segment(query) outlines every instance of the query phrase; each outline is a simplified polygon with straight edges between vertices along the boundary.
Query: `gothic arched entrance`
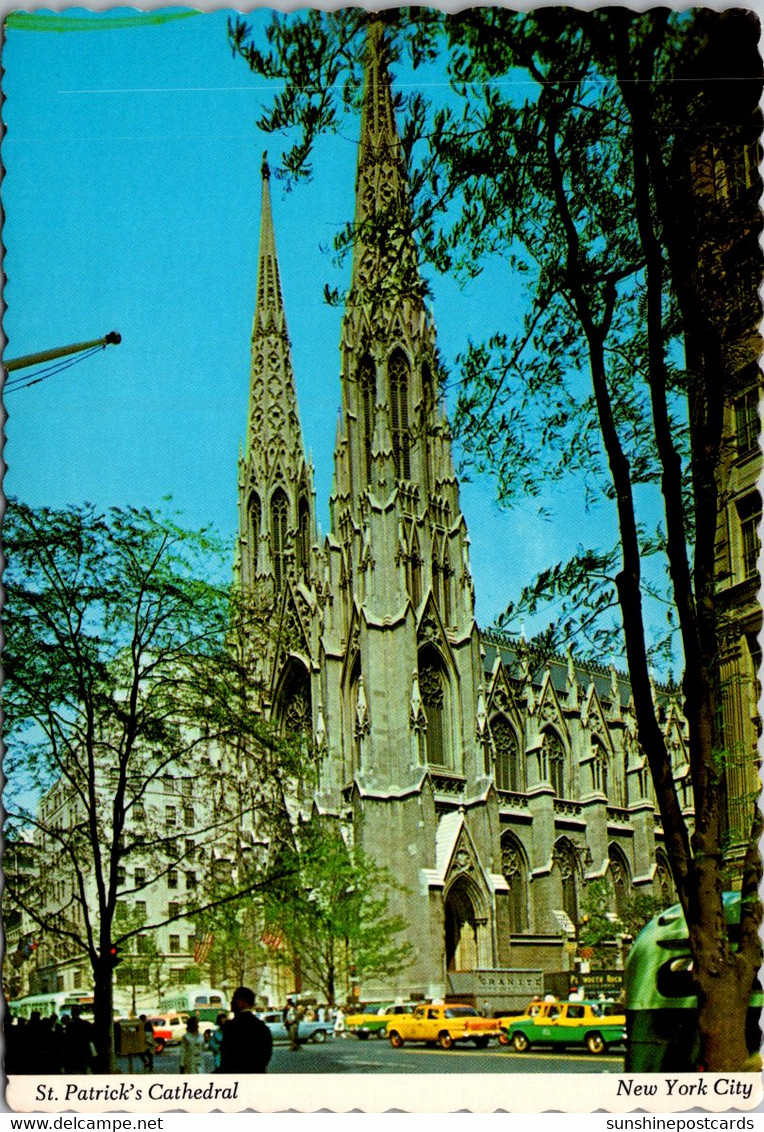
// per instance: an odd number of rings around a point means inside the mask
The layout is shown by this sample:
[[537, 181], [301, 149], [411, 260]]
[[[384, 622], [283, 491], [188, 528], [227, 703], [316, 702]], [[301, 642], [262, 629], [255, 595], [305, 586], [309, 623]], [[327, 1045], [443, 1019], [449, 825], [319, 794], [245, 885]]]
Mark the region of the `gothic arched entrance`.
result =
[[448, 971], [471, 971], [486, 965], [485, 949], [486, 943], [487, 920], [480, 910], [480, 901], [478, 895], [472, 890], [473, 886], [465, 878], [459, 878], [449, 889], [445, 903], [445, 925], [446, 967]]

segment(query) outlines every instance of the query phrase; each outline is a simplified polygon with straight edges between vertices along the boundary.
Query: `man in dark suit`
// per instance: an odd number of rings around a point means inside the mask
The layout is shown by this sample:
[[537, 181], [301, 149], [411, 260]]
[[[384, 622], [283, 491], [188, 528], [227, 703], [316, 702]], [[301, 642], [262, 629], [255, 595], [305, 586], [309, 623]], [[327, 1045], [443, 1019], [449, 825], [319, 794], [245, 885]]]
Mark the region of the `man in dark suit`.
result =
[[272, 1035], [266, 1024], [253, 1013], [255, 998], [254, 992], [250, 988], [241, 986], [233, 992], [231, 1007], [234, 1017], [223, 1025], [223, 1030], [220, 1051], [220, 1066], [218, 1072], [230, 1074], [253, 1073], [265, 1073], [272, 1053]]

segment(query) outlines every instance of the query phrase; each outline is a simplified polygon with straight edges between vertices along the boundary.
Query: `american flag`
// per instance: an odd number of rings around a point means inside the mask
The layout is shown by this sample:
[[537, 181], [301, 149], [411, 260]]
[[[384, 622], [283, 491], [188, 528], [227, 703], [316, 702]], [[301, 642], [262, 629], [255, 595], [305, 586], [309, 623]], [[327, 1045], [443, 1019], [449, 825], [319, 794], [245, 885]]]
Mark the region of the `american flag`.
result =
[[212, 932], [207, 932], [200, 937], [196, 942], [194, 948], [194, 961], [198, 964], [204, 963], [208, 957], [214, 940], [214, 936]]
[[281, 948], [283, 944], [283, 933], [277, 932], [266, 928], [261, 935], [261, 941], [269, 950], [277, 950]]

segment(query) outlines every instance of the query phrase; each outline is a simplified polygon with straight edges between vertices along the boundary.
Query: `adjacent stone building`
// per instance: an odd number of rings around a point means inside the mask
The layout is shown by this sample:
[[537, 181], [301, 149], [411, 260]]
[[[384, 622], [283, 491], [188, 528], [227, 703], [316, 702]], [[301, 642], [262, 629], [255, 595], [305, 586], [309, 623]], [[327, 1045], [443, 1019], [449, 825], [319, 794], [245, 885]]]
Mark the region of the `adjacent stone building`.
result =
[[[519, 1002], [543, 986], [543, 975], [575, 970], [579, 905], [586, 880], [609, 877], [614, 913], [636, 890], [670, 898], [671, 884], [648, 770], [637, 744], [628, 682], [616, 671], [581, 669], [569, 657], [542, 662], [476, 625], [468, 536], [439, 385], [435, 326], [425, 301], [407, 218], [407, 194], [380, 23], [372, 23], [369, 35], [356, 184], [355, 241], [351, 284], [340, 331], [340, 399], [328, 536], [318, 539], [311, 468], [305, 459], [276, 252], [267, 163], [263, 165], [262, 218], [246, 446], [239, 463], [240, 536], [238, 570], [243, 586], [277, 608], [277, 627], [263, 664], [263, 710], [305, 732], [317, 763], [318, 785], [314, 798], [302, 797], [303, 812], [339, 822], [348, 837], [389, 870], [404, 889], [395, 899], [410, 928], [415, 960], [384, 986], [361, 986], [361, 996], [470, 994], [484, 1006]], [[670, 689], [655, 689], [657, 709], [673, 753], [676, 779], [687, 781], [685, 730], [677, 698]], [[692, 813], [689, 785], [682, 800]]]

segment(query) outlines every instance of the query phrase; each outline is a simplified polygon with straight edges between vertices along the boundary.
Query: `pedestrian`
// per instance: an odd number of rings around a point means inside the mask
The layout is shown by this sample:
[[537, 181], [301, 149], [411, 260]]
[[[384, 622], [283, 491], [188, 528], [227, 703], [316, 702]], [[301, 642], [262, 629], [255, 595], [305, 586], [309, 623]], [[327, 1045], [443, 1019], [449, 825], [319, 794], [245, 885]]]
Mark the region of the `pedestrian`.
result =
[[291, 997], [288, 997], [282, 1014], [284, 1026], [285, 1026], [289, 1040], [291, 1052], [295, 1052], [300, 1050], [299, 1037], [299, 1017], [296, 1005]]
[[217, 1072], [220, 1068], [221, 1052], [221, 1046], [223, 1038], [223, 1030], [228, 1018], [227, 1014], [222, 1012], [216, 1016], [216, 1024], [217, 1028], [210, 1034], [207, 1042], [207, 1046], [212, 1055], [213, 1067], [213, 1072]]
[[320, 1022], [324, 1022], [326, 1019], [326, 1009], [324, 1005], [319, 1005], [317, 1012], [317, 1020]]
[[93, 1056], [92, 1057], [94, 1033], [93, 1028], [81, 1015], [79, 1003], [71, 1007], [71, 1014], [66, 1033], [64, 1069], [67, 1074], [85, 1074], [92, 1070]]
[[570, 990], [568, 997], [568, 1001], [581, 1001], [583, 998], [583, 992], [575, 985], [573, 985]]
[[181, 1043], [180, 1068], [180, 1073], [195, 1074], [204, 1072], [204, 1039], [199, 1033], [199, 1023], [197, 1015], [193, 1015], [188, 1018], [186, 1025], [186, 1032], [183, 1036]]
[[143, 1014], [139, 1016], [139, 1021], [142, 1023], [145, 1035], [145, 1050], [142, 1056], [143, 1057], [144, 1067], [147, 1072], [153, 1072], [154, 1056], [155, 1046], [153, 1025], [146, 1015]]
[[242, 986], [233, 991], [231, 1007], [234, 1017], [224, 1024], [220, 1055], [220, 1064], [218, 1072], [234, 1074], [247, 1073], [265, 1073], [272, 1053], [272, 1035], [267, 1025], [253, 1013], [255, 994], [250, 988]]
[[334, 1034], [335, 1038], [344, 1038], [346, 1033], [345, 1020], [345, 1015], [341, 1007], [337, 1007], [334, 1023]]

